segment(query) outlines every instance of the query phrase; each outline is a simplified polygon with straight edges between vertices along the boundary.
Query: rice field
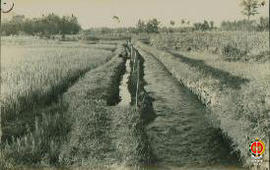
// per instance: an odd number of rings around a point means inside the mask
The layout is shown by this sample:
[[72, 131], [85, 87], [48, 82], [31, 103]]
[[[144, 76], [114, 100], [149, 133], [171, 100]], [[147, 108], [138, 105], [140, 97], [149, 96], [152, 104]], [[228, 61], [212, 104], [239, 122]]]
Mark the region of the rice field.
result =
[[[266, 39], [266, 32], [241, 34], [237, 32], [207, 32], [203, 33], [171, 34], [166, 35], [161, 34], [149, 35], [149, 44], [141, 43], [135, 35], [132, 42], [110, 39], [70, 41], [48, 40], [32, 37], [2, 37], [1, 63], [1, 141], [0, 168], [7, 169], [101, 169], [141, 169], [152, 170], [175, 169], [245, 169], [252, 166], [248, 151], [248, 145], [251, 139], [258, 136], [267, 142], [269, 135], [269, 120], [270, 94], [268, 90], [270, 86], [270, 72], [269, 61], [267, 57], [269, 43]], [[250, 60], [251, 57], [262, 55], [263, 60]], [[236, 49], [228, 48], [228, 44], [236, 44]], [[249, 57], [244, 58], [242, 51]]]
[[78, 79], [87, 72], [105, 63], [112, 58], [116, 45], [96, 45], [92, 47], [85, 44], [76, 42], [74, 43], [66, 43], [48, 40], [39, 40], [34, 38], [24, 37], [2, 37], [1, 66], [1, 114], [2, 136], [2, 141], [10, 141], [21, 137], [27, 133], [27, 129], [32, 130], [37, 117], [43, 117], [41, 111], [32, 111], [36, 108], [41, 108], [48, 106], [57, 101], [66, 90]]

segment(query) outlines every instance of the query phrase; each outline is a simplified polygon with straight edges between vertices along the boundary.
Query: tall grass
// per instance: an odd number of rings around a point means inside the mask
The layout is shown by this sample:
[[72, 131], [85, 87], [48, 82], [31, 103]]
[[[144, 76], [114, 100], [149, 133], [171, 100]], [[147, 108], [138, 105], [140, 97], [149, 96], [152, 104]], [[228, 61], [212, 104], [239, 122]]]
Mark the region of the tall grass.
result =
[[[229, 63], [221, 60], [223, 63], [209, 65], [205, 64], [203, 58], [200, 60], [181, 55], [173, 55], [169, 53], [152, 48], [142, 43], [138, 43], [139, 48], [150, 52], [161, 61], [177, 80], [183, 84], [199, 97], [199, 99], [207, 106], [211, 109], [212, 116], [215, 121], [217, 126], [221, 128], [225, 134], [232, 139], [234, 151], [240, 151], [243, 160], [246, 165], [251, 165], [251, 160], [249, 155], [248, 146], [251, 139], [256, 137], [260, 137], [267, 142], [269, 138], [269, 121], [268, 117], [270, 105], [269, 100], [270, 98], [268, 90], [270, 87], [269, 79], [264, 79], [262, 73], [258, 71], [262, 64], [253, 65], [254, 69], [247, 71], [243, 71], [240, 64], [235, 64], [234, 70]], [[239, 87], [237, 88], [231, 84], [239, 80]], [[239, 77], [234, 77], [238, 74], [239, 75], [244, 75], [243, 78], [249, 78], [245, 81]], [[264, 75], [269, 75], [269, 69], [266, 69]], [[248, 74], [255, 71], [258, 73], [253, 73], [254, 77]], [[226, 74], [221, 70], [227, 70]], [[228, 81], [224, 83], [224, 79]], [[212, 63], [216, 63], [213, 60]], [[236, 66], [239, 65], [240, 68]], [[215, 75], [220, 75], [219, 77]]]
[[[37, 165], [50, 166], [54, 166], [58, 165], [58, 157], [62, 143], [67, 140], [67, 134], [70, 130], [70, 125], [65, 114], [66, 106], [63, 106], [63, 103], [57, 103], [59, 104], [54, 104], [46, 109], [40, 109], [41, 115], [37, 117], [33, 116], [36, 120], [29, 120], [29, 125], [34, 124], [34, 126], [31, 130], [29, 127], [26, 130], [22, 129], [26, 134], [16, 138], [13, 136], [11, 141], [3, 144], [2, 152], [5, 156], [7, 160], [6, 162], [11, 162], [15, 167], [26, 165], [30, 166]], [[19, 124], [19, 121], [14, 124]]]

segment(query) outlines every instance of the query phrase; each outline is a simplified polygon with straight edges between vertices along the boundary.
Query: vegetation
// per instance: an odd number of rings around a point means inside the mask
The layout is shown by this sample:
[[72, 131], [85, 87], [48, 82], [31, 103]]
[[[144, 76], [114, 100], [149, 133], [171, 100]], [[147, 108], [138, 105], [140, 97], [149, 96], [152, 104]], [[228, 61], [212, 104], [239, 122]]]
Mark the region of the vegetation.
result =
[[252, 20], [247, 20], [229, 21], [223, 21], [221, 24], [220, 29], [224, 31], [258, 31], [269, 31], [269, 18], [267, 17], [262, 17], [258, 20], [260, 21]]
[[2, 48], [3, 48], [1, 61], [3, 65], [2, 69], [1, 90], [1, 124], [3, 133], [1, 140], [2, 141], [1, 150], [7, 160], [13, 162], [17, 165], [24, 164], [42, 163], [55, 165], [57, 157], [59, 145], [65, 139], [65, 135], [69, 130], [69, 125], [66, 121], [66, 103], [62, 102], [61, 95], [82, 76], [87, 72], [103, 64], [110, 59], [112, 55], [112, 51], [101, 50], [90, 48], [81, 44], [71, 43], [62, 43], [58, 44], [53, 41], [38, 40], [31, 38], [29, 39], [23, 38], [28, 44], [17, 45], [12, 42], [18, 43], [17, 39], [8, 37], [3, 40]]
[[22, 15], [17, 15], [13, 17], [10, 21], [5, 21], [1, 23], [1, 35], [17, 35], [21, 34], [34, 35], [50, 37], [50, 36], [59, 34], [65, 36], [63, 35], [70, 34], [74, 34], [78, 33], [81, 29], [81, 26], [80, 26], [76, 17], [72, 15], [73, 16], [66, 16], [60, 17], [57, 15], [52, 13], [46, 16], [44, 14], [42, 17], [38, 18], [29, 19]]
[[108, 164], [104, 158], [107, 157], [113, 157], [111, 151], [113, 146], [111, 143], [110, 121], [112, 112], [107, 108], [108, 104], [118, 102], [118, 93], [116, 97], [111, 91], [118, 88], [117, 84], [110, 85], [114, 80], [114, 76], [121, 76], [121, 72], [123, 64], [123, 58], [119, 58], [117, 54], [110, 62], [95, 70], [86, 74], [83, 79], [79, 81], [64, 94], [64, 99], [69, 105], [67, 113], [70, 122], [72, 122], [72, 128], [70, 134], [69, 133], [70, 138], [61, 150], [60, 159], [60, 163], [66, 165], [74, 165], [85, 166], [86, 162], [89, 165], [94, 166], [99, 163], [103, 165]]
[[204, 31], [209, 30], [213, 30], [214, 28], [214, 23], [215, 22], [211, 21], [208, 23], [209, 22], [205, 20], [203, 23], [194, 23], [194, 29], [197, 30]]
[[145, 21], [139, 20], [137, 26], [138, 32], [156, 33], [160, 32], [159, 31], [159, 27], [160, 21], [158, 21], [158, 20], [154, 18], [154, 19], [149, 20], [146, 24]]
[[224, 133], [232, 139], [235, 151], [239, 151], [242, 157], [243, 162], [247, 165], [251, 165], [250, 158], [247, 147], [250, 139], [254, 138], [254, 135], [263, 137], [263, 140], [267, 141], [269, 133], [268, 129], [269, 121], [267, 118], [267, 114], [269, 106], [269, 94], [265, 92], [269, 87], [270, 82], [267, 76], [270, 72], [269, 68], [269, 64], [244, 63], [240, 62], [234, 63], [221, 60], [218, 56], [213, 55], [209, 55], [209, 53], [183, 52], [177, 52], [171, 51], [169, 53], [152, 48], [141, 43], [138, 43], [139, 47], [149, 52], [159, 59], [176, 79], [192, 91], [211, 111], [216, 126], [221, 128]]
[[[230, 31], [260, 31], [260, 32], [269, 30], [269, 25], [268, 18], [261, 17], [258, 21], [256, 20], [223, 21], [220, 28], [216, 27], [213, 21], [206, 21], [195, 23], [191, 26], [189, 21], [182, 19], [181, 22], [181, 26], [176, 26], [176, 22], [171, 19], [169, 27], [161, 27], [160, 24], [161, 22], [154, 18], [147, 21], [139, 20], [136, 27], [122, 28], [91, 28], [86, 30], [80, 31], [82, 30], [75, 16], [66, 16], [60, 17], [54, 13], [48, 15], [44, 15], [40, 18], [34, 18], [32, 19], [26, 18], [22, 15], [18, 15], [14, 16], [11, 20], [7, 21], [3, 21], [1, 24], [1, 31], [2, 35], [30, 35], [43, 37], [60, 40], [74, 41], [83, 40], [97, 41], [100, 40], [125, 40], [129, 39], [135, 34], [137, 35], [142, 34], [165, 33], [177, 33], [197, 31], [211, 31], [215, 30]], [[117, 16], [113, 16], [113, 20], [119, 23], [121, 19]]]
[[[146, 125], [155, 119], [155, 115], [152, 105], [152, 99], [144, 89], [145, 84], [144, 75], [144, 58], [138, 53], [132, 55], [128, 45], [120, 46], [123, 41], [131, 40], [149, 56], [149, 60], [154, 59], [160, 66], [153, 69], [150, 62], [147, 69], [163, 76], [172, 76], [194, 93], [210, 109], [213, 126], [222, 129], [223, 133], [233, 141], [232, 147], [239, 153], [246, 164], [250, 166], [250, 159], [247, 148], [249, 140], [257, 135], [261, 136], [265, 141], [269, 135], [269, 124], [268, 115], [270, 103], [269, 83], [269, 64], [270, 60], [269, 41], [269, 18], [261, 18], [257, 21], [249, 18], [258, 13], [258, 8], [263, 4], [256, 0], [242, 0], [243, 13], [248, 19], [236, 21], [223, 21], [219, 29], [212, 20], [192, 24], [183, 18], [180, 27], [175, 26], [177, 21], [171, 20], [169, 27], [161, 27], [161, 22], [154, 18], [147, 21], [139, 20], [135, 27], [123, 28], [91, 28], [83, 31], [75, 16], [65, 16], [61, 17], [53, 13], [39, 18], [28, 19], [21, 15], [14, 16], [10, 21], [1, 22], [2, 43], [1, 72], [1, 122], [0, 167], [5, 169], [22, 166], [75, 167], [99, 168], [137, 166], [152, 164], [155, 160], [149, 142]], [[119, 85], [125, 70], [125, 63], [127, 59], [131, 59], [130, 64], [131, 70], [128, 83], [128, 89], [131, 95], [131, 105], [125, 106], [117, 106], [121, 99], [119, 95]], [[121, 21], [120, 16], [111, 17], [118, 25]], [[160, 68], [166, 70], [166, 75], [156, 71]], [[164, 110], [171, 109], [169, 105]], [[56, 40], [66, 40], [66, 42]]]
[[[140, 165], [151, 161], [151, 152], [144, 129], [143, 113], [148, 107], [146, 94], [142, 89], [140, 95], [140, 105], [137, 109], [133, 106], [120, 107], [116, 106], [119, 101], [119, 84], [125, 69], [126, 52], [123, 47], [113, 52], [99, 49], [97, 44], [89, 45], [73, 42], [59, 42], [29, 38], [16, 38], [4, 37], [4, 63], [2, 89], [4, 93], [1, 107], [1, 121], [3, 132], [1, 147], [0, 164], [1, 168], [18, 167], [59, 167], [76, 167], [105, 168], [109, 166], [123, 167]], [[15, 89], [16, 83], [22, 88]], [[22, 60], [17, 60], [23, 53]], [[11, 63], [15, 59], [19, 63]], [[12, 85], [7, 89], [7, 84]], [[105, 44], [99, 44], [100, 48]]]
[[258, 14], [258, 8], [266, 3], [264, 2], [266, 1], [259, 2], [259, 0], [241, 0], [241, 4], [239, 4], [243, 7], [242, 14], [248, 17], [248, 21], [250, 18], [250, 17], [255, 15]]
[[269, 32], [188, 32], [190, 33], [170, 34], [171, 35], [165, 34], [153, 35], [150, 39], [150, 44], [157, 48], [164, 49], [173, 49], [185, 51], [206, 51], [213, 54], [218, 54], [222, 59], [232, 61], [241, 61], [262, 62], [269, 61], [269, 55], [266, 54], [269, 52]]
[[[64, 146], [60, 155], [60, 162], [68, 165], [98, 167], [101, 165], [106, 167], [113, 164], [118, 165], [124, 164], [129, 165], [136, 165], [143, 161], [147, 160], [144, 154], [144, 138], [142, 138], [144, 126], [142, 124], [142, 120], [140, 117], [140, 113], [132, 106], [121, 107], [117, 106], [107, 106], [112, 104], [116, 105], [118, 101], [118, 96], [111, 92], [117, 92], [119, 87], [115, 80], [123, 74], [124, 58], [114, 57], [109, 63], [89, 73], [74, 86], [68, 90], [64, 97], [70, 105], [68, 112], [71, 121], [76, 120], [72, 127], [70, 134], [70, 139]], [[126, 56], [123, 52], [121, 56]]]

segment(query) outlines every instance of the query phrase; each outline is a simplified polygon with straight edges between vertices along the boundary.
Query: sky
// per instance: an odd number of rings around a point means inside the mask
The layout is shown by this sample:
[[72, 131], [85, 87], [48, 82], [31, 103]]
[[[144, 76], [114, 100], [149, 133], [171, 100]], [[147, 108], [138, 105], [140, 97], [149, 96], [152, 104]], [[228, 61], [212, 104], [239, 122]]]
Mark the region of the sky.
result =
[[[156, 18], [160, 20], [163, 26], [168, 26], [171, 19], [176, 22], [176, 26], [181, 24], [181, 20], [184, 19], [188, 20], [192, 23], [205, 20], [212, 20], [218, 25], [224, 20], [232, 20], [243, 19], [244, 17], [241, 13], [240, 0], [6, 0], [15, 4], [13, 11], [8, 14], [3, 14], [1, 18], [7, 18], [16, 14], [23, 14], [28, 17], [38, 17], [44, 14], [53, 13], [61, 15], [69, 15], [73, 14], [78, 17], [78, 19], [83, 28], [98, 27], [124, 27], [135, 26], [139, 19], [147, 20], [152, 18]], [[269, 0], [267, 0], [267, 5], [260, 9], [260, 13], [257, 17], [270, 15], [268, 6]], [[113, 20], [113, 16], [118, 16], [120, 19], [120, 23]]]

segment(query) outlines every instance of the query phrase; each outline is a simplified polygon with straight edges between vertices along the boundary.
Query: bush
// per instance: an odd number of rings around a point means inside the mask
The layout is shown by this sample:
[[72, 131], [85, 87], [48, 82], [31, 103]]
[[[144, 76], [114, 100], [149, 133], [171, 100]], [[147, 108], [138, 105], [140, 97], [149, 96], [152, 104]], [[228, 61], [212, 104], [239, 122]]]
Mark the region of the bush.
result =
[[205, 20], [203, 23], [194, 23], [194, 30], [198, 30], [203, 31], [210, 30], [214, 29], [214, 23], [215, 22], [211, 21], [208, 23], [209, 22]]
[[243, 56], [247, 54], [247, 52], [239, 49], [234, 45], [232, 44], [227, 44], [224, 48], [223, 46], [222, 53], [225, 58], [223, 59], [228, 60], [238, 60]]

